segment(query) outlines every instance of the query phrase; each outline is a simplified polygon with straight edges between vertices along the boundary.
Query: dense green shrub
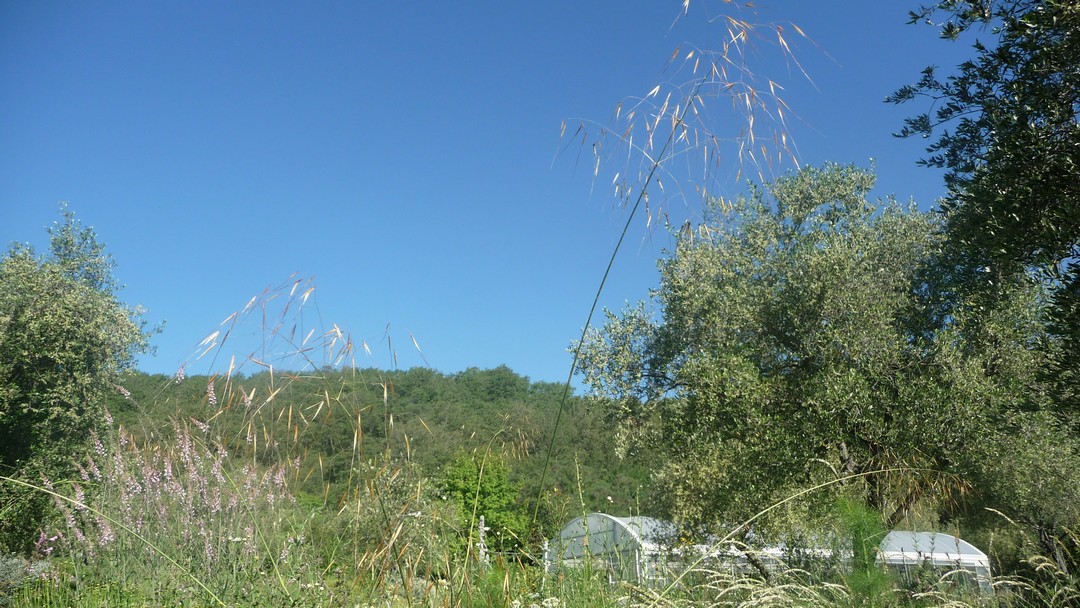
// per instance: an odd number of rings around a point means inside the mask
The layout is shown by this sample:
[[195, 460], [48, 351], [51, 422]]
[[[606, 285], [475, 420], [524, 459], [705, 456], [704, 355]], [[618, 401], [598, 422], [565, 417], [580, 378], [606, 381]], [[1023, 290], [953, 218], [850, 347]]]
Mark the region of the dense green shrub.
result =
[[[118, 389], [119, 373], [133, 365], [135, 355], [147, 348], [148, 335], [138, 320], [139, 311], [122, 304], [116, 296], [117, 286], [112, 277], [113, 262], [91, 228], [84, 228], [65, 207], [62, 221], [50, 229], [50, 255], [38, 257], [31, 247], [15, 245], [0, 261], [0, 475], [41, 483], [43, 478], [64, 478], [73, 471], [73, 465], [86, 451], [93, 434], [104, 435], [109, 424], [103, 396]], [[25, 552], [50, 513], [47, 500], [39, 493], [28, 492], [9, 482], [0, 484], [0, 549]]]

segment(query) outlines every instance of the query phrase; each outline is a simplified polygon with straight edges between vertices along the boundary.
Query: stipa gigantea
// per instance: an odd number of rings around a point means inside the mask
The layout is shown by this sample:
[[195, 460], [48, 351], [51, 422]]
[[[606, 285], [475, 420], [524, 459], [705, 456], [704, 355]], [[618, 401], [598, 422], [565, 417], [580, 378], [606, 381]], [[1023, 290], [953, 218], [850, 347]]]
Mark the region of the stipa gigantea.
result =
[[[638, 212], [644, 208], [647, 228], [670, 223], [669, 206], [674, 201], [688, 202], [687, 192], [694, 193], [704, 201], [721, 199], [722, 168], [728, 149], [734, 146], [735, 182], [741, 177], [744, 165], [754, 168], [760, 180], [777, 172], [786, 161], [798, 167], [797, 149], [787, 127], [792, 112], [782, 96], [783, 87], [778, 81], [757, 76], [747, 59], [750, 49], [768, 43], [798, 67], [803, 76], [810, 78], [792, 52], [793, 46], [783, 24], [759, 25], [740, 17], [741, 11], [753, 9], [751, 1], [743, 5], [727, 2], [719, 15], [705, 20], [720, 32], [718, 47], [678, 46], [668, 59], [665, 77], [643, 96], [617, 102], [611, 124], [605, 125], [592, 120], [578, 120], [576, 129], [570, 133], [564, 120], [559, 136], [567, 140], [562, 149], [575, 142], [592, 152], [594, 181], [599, 178], [606, 161], [614, 161], [613, 196], [619, 206], [629, 211], [602, 277], [575, 347], [555, 422], [556, 430], [561, 422], [570, 389], [594, 315], [617, 256]], [[553, 431], [540, 478], [541, 492], [548, 471], [555, 438]], [[726, 123], [713, 114], [714, 106], [729, 106], [734, 120]], [[690, 18], [690, 0], [684, 0], [678, 21]], [[808, 38], [800, 27], [789, 24], [796, 37]], [[535, 526], [541, 501], [538, 496], [532, 519]]]
[[[717, 197], [727, 183], [738, 183], [747, 170], [762, 181], [774, 176], [788, 164], [798, 168], [798, 151], [788, 125], [795, 115], [785, 99], [782, 81], [758, 75], [750, 61], [751, 54], [757, 60], [771, 50], [805, 79], [811, 78], [797, 58], [794, 40], [810, 40], [800, 26], [790, 23], [756, 23], [742, 15], [753, 12], [753, 3], [725, 3], [717, 15], [707, 3], [695, 4], [708, 26], [700, 36], [716, 42], [709, 44], [690, 42], [677, 46], [668, 58], [657, 83], [643, 95], [617, 101], [609, 123], [579, 118], [572, 132], [565, 120], [560, 129], [564, 149], [575, 143], [590, 152], [593, 179], [599, 181], [601, 175], [611, 175], [610, 183], [615, 202], [635, 213], [644, 206], [648, 228], [669, 222], [668, 210], [675, 201], [689, 204], [693, 196], [705, 200]], [[686, 2], [670, 32], [676, 33], [680, 24], [695, 25], [700, 17]]]

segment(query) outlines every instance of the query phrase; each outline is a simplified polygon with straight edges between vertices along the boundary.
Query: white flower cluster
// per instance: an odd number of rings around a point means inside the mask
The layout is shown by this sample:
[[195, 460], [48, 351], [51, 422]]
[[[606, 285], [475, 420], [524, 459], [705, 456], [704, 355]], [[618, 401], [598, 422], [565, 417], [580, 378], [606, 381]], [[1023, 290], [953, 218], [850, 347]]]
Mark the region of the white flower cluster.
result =
[[510, 604], [511, 608], [563, 608], [563, 603], [559, 598], [553, 597], [547, 597], [542, 599], [536, 594], [529, 596], [527, 604], [518, 599], [512, 600]]

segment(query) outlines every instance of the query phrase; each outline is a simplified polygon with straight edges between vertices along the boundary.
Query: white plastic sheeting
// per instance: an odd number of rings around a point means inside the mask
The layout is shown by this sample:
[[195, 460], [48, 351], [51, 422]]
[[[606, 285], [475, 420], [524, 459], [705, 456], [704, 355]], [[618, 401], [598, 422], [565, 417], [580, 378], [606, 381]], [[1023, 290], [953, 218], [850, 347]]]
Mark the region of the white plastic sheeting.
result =
[[[713, 565], [746, 570], [746, 555], [732, 547], [721, 548], [715, 545], [689, 545], [677, 542], [677, 529], [673, 524], [644, 516], [618, 517], [602, 513], [590, 513], [569, 522], [548, 544], [544, 557], [547, 571], [552, 572], [559, 566], [579, 566], [587, 564], [605, 569], [611, 578], [645, 584], [666, 580], [668, 573], [702, 556]], [[974, 582], [983, 592], [991, 592], [991, 576], [989, 560], [986, 554], [962, 539], [944, 533], [895, 531], [887, 534], [880, 544], [876, 562], [903, 576], [912, 577], [927, 568], [938, 576], [950, 571], [954, 580], [959, 579], [966, 584]], [[784, 547], [766, 547], [755, 552], [770, 569], [782, 567], [785, 551]], [[811, 552], [822, 557], [833, 557], [833, 552], [827, 549], [816, 549]]]
[[549, 573], [559, 566], [579, 566], [587, 564], [604, 568], [612, 578], [643, 583], [659, 578], [665, 569], [667, 558], [674, 543], [675, 527], [669, 523], [643, 516], [618, 517], [600, 513], [592, 513], [573, 520], [563, 527], [558, 537], [549, 541], [545, 556], [545, 563]]
[[888, 533], [880, 544], [877, 561], [893, 570], [906, 575], [919, 568], [929, 568], [937, 571], [948, 570], [969, 574], [981, 590], [991, 593], [991, 573], [989, 559], [987, 555], [966, 541], [948, 534], [933, 532], [892, 531]]

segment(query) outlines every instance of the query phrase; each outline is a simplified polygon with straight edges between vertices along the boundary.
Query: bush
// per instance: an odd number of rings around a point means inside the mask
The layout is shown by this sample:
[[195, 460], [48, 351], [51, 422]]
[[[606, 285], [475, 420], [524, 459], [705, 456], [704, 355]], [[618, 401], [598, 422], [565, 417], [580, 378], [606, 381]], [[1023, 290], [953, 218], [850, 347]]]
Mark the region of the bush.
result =
[[[146, 350], [148, 335], [138, 321], [139, 311], [126, 307], [114, 296], [117, 287], [111, 276], [113, 264], [91, 228], [83, 228], [71, 212], [63, 209], [64, 221], [50, 229], [50, 256], [38, 257], [30, 247], [14, 246], [0, 262], [0, 447], [0, 475], [39, 484], [43, 477], [66, 478], [72, 471], [72, 464], [84, 454], [92, 433], [103, 434], [108, 423], [102, 397], [117, 387], [120, 372], [132, 366], [136, 354]], [[25, 553], [50, 514], [47, 499], [40, 493], [27, 492], [9, 481], [0, 485], [0, 548]]]

